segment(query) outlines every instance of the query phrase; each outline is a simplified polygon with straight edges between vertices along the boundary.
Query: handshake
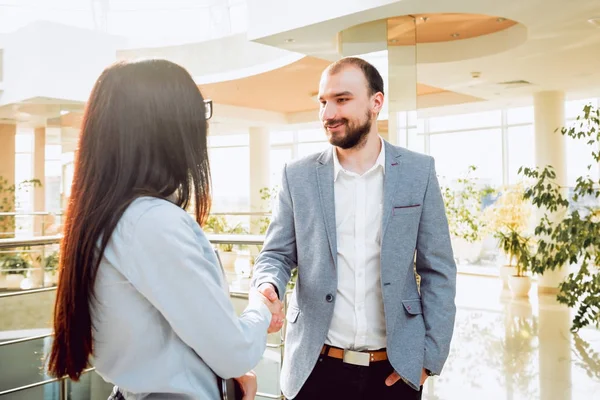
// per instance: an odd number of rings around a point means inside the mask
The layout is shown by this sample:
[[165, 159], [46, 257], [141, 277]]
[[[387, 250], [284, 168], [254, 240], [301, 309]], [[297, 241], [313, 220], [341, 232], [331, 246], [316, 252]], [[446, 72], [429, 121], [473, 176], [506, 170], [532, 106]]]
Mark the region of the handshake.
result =
[[254, 296], [268, 307], [272, 315], [271, 323], [268, 329], [268, 333], [274, 333], [279, 331], [283, 325], [285, 317], [283, 309], [283, 304], [279, 299], [274, 287], [271, 283], [263, 283], [257, 289], [250, 291], [250, 296]]

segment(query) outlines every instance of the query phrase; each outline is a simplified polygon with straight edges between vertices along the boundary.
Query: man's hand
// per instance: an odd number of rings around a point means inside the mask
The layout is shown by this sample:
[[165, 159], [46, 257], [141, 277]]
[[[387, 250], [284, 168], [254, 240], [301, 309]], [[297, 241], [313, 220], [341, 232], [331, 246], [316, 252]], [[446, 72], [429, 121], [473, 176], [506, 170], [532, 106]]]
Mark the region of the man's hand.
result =
[[[401, 379], [400, 375], [396, 372], [394, 371], [393, 373], [389, 375], [385, 382], [387, 386], [391, 386], [393, 385]], [[428, 375], [425, 369], [423, 367], [422, 371], [420, 383], [421, 387], [424, 384], [428, 377]]]
[[270, 283], [263, 283], [258, 287], [258, 291], [267, 299], [271, 302], [271, 305], [267, 304], [270, 309], [272, 313], [272, 319], [270, 325], [268, 329], [268, 333], [272, 333], [277, 332], [282, 328], [284, 322], [285, 316], [283, 312], [283, 303], [279, 299], [275, 290], [274, 286]]
[[235, 379], [241, 386], [243, 392], [243, 396], [242, 400], [254, 400], [257, 392], [257, 379], [256, 375], [252, 370], [243, 376]]

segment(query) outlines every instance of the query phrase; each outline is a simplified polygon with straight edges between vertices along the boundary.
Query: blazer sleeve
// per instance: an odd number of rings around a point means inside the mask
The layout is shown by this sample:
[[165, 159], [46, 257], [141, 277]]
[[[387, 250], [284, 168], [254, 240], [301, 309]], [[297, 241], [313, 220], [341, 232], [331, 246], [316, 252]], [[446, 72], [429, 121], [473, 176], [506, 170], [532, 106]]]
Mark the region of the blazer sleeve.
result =
[[428, 183], [424, 198], [422, 211], [417, 240], [417, 248], [416, 269], [421, 278], [420, 288], [423, 313], [426, 329], [424, 367], [435, 374], [440, 374], [449, 353], [450, 344], [453, 332], [456, 310], [455, 304], [456, 284], [456, 266], [453, 255], [444, 203], [436, 174], [435, 163], [431, 157]]
[[214, 258], [205, 253], [210, 247], [210, 243], [199, 243], [199, 236], [193, 227], [194, 221], [183, 211], [169, 206], [154, 207], [141, 216], [132, 230], [131, 245], [132, 268], [134, 272], [129, 278], [133, 286], [163, 315], [174, 331], [216, 374], [225, 379], [242, 376], [258, 364], [266, 348], [267, 331], [271, 318], [271, 313], [265, 305], [251, 295], [249, 305], [238, 318], [229, 297], [222, 286], [222, 274], [219, 266], [214, 263]]
[[287, 167], [284, 167], [281, 186], [277, 197], [277, 201], [272, 214], [272, 220], [267, 231], [263, 248], [255, 262], [252, 283], [252, 287], [257, 287], [264, 283], [273, 283], [281, 300], [286, 292], [286, 286], [290, 279], [292, 269], [297, 267], [297, 253], [293, 205], [288, 184]]

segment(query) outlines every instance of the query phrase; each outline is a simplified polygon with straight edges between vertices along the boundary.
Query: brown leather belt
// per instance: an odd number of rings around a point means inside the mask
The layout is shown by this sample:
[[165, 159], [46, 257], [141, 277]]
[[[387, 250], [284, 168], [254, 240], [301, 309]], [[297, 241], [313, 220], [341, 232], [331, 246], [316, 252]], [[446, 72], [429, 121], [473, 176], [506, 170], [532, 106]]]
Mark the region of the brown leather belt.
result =
[[321, 351], [321, 355], [326, 355], [333, 358], [342, 359], [346, 363], [357, 365], [368, 366], [372, 362], [384, 361], [388, 359], [386, 350], [368, 351], [361, 352], [348, 350], [324, 345]]

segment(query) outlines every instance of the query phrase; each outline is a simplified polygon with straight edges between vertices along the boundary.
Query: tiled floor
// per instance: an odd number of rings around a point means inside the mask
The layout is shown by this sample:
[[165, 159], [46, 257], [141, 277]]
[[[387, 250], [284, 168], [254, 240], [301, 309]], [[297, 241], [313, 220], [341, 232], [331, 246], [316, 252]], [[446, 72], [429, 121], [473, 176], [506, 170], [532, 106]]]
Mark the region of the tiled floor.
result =
[[529, 299], [513, 299], [507, 291], [503, 291], [499, 279], [460, 275], [458, 283], [456, 304], [458, 308], [453, 341], [450, 355], [442, 375], [427, 382], [424, 398], [429, 400], [476, 399], [531, 400], [535, 399], [548, 400], [600, 399], [600, 331], [593, 329], [585, 329], [575, 334], [570, 333], [571, 313], [569, 309], [557, 303], [554, 296], [542, 295], [538, 297], [536, 287], [532, 288]]
[[[577, 400], [600, 399], [600, 331], [591, 328], [582, 330], [577, 334], [570, 333], [571, 312], [564, 306], [557, 303], [554, 296], [537, 296], [537, 287], [533, 286], [528, 299], [513, 299], [507, 291], [503, 291], [499, 279], [479, 276], [459, 275], [456, 301], [458, 309], [451, 352], [442, 375], [428, 380], [425, 386], [423, 398], [427, 400], [451, 400], [474, 399], [497, 400]], [[259, 390], [269, 393], [277, 392], [277, 381], [279, 352], [269, 349], [257, 370], [259, 377]]]

